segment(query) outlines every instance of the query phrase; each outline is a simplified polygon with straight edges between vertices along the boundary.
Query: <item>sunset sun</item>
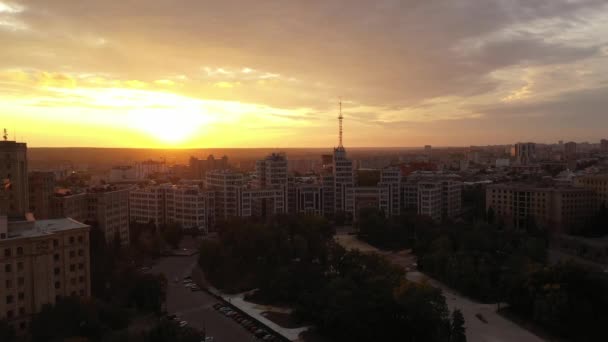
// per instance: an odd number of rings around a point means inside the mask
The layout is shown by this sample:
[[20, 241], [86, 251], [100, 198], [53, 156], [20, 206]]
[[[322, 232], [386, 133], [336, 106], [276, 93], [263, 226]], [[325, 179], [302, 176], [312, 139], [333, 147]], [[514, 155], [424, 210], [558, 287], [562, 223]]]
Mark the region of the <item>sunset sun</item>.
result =
[[132, 113], [131, 119], [133, 125], [139, 130], [163, 143], [170, 145], [177, 145], [185, 142], [193, 138], [202, 131], [206, 122], [205, 116], [201, 114], [192, 114], [180, 112], [176, 112], [172, 109], [159, 109], [155, 110], [151, 109], [147, 109], [144, 111]]

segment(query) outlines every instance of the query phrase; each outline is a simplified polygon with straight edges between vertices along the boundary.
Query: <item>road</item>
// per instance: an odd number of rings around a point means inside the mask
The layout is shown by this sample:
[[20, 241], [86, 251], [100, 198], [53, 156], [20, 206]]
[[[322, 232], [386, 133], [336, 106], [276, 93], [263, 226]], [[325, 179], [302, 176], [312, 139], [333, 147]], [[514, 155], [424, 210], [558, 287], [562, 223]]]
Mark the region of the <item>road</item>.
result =
[[[213, 336], [216, 342], [246, 342], [253, 341], [253, 335], [248, 332], [234, 321], [219, 313], [213, 309], [212, 305], [219, 302], [216, 298], [203, 291], [193, 292], [183, 286], [182, 281], [184, 276], [189, 275], [196, 264], [197, 256], [189, 257], [164, 257], [151, 269], [150, 273], [162, 273], [168, 278], [167, 305], [167, 311], [171, 314], [177, 314], [191, 326], [198, 329], [205, 328], [208, 336]], [[179, 279], [178, 283], [173, 282], [175, 278]]]
[[[415, 256], [406, 252], [394, 253], [382, 251], [362, 241], [358, 240], [355, 236], [346, 234], [339, 234], [335, 238], [341, 245], [348, 249], [359, 249], [365, 252], [375, 252], [385, 256], [393, 263], [400, 266], [406, 270], [408, 280], [419, 282], [426, 280], [433, 286], [441, 289], [445, 297], [449, 310], [460, 309], [465, 317], [465, 323], [467, 339], [468, 342], [509, 342], [513, 341], [522, 342], [543, 342], [541, 338], [500, 315], [496, 311], [496, 304], [484, 304], [476, 302], [455, 292], [450, 288], [439, 282], [415, 270]], [[487, 323], [483, 322], [475, 316], [481, 314]]]

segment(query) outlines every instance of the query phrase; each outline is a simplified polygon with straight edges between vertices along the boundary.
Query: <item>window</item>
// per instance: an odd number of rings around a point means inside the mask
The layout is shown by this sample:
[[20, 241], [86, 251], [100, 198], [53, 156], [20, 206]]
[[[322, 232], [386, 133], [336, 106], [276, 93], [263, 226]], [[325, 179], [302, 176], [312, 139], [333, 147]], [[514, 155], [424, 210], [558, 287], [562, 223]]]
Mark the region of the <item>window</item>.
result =
[[73, 236], [72, 235], [69, 239], [69, 243], [72, 244], [74, 244], [75, 240]]
[[12, 249], [9, 248], [5, 249], [4, 254], [5, 257], [10, 257], [11, 255], [11, 250]]
[[78, 242], [81, 243], [83, 242], [83, 236], [79, 236], [78, 238]]
[[6, 288], [8, 289], [12, 288], [12, 280], [8, 279], [6, 281]]
[[24, 284], [24, 279], [23, 277], [19, 277], [18, 280], [18, 284], [19, 286], [23, 286]]
[[74, 258], [76, 254], [75, 255], [75, 251], [70, 251], [69, 254], [70, 258]]
[[60, 242], [56, 239], [53, 240], [53, 245], [54, 247], [58, 247], [59, 243]]
[[8, 310], [6, 314], [8, 319], [12, 319], [14, 316], [14, 314], [12, 310]]
[[85, 255], [84, 254], [84, 251], [81, 249], [78, 250], [78, 255], [81, 256]]
[[25, 315], [25, 309], [24, 307], [20, 307], [19, 310], [19, 315], [21, 316]]
[[17, 269], [18, 271], [22, 271], [24, 267], [23, 262], [18, 262], [17, 265]]
[[70, 271], [72, 272], [76, 271], [76, 266], [75, 264], [71, 264], [70, 267]]
[[54, 254], [54, 261], [59, 261], [60, 259], [60, 255], [58, 254]]
[[55, 282], [54, 287], [55, 285], [55, 289], [60, 289], [61, 285], [61, 283], [59, 282]]
[[85, 269], [84, 268], [84, 264], [83, 263], [79, 263], [78, 266], [79, 270]]
[[79, 278], [79, 282], [82, 283], [84, 282], [84, 276], [80, 276]]
[[12, 270], [12, 265], [10, 264], [6, 264], [5, 267], [5, 271], [6, 273], [10, 273]]
[[70, 280], [71, 285], [76, 285], [76, 278], [73, 278], [71, 279]]
[[59, 275], [60, 273], [60, 269], [61, 268], [58, 267], [54, 268], [54, 273], [55, 275]]
[[22, 254], [23, 256], [23, 247], [17, 247], [17, 255], [21, 256]]
[[21, 301], [25, 300], [24, 299], [24, 292], [19, 292], [18, 295], [18, 299]]
[[12, 295], [8, 295], [7, 297], [6, 295], [6, 304], [10, 304], [13, 303], [13, 299], [14, 300]]
[[27, 322], [20, 322], [19, 327], [20, 330], [25, 330], [27, 326], [26, 323]]

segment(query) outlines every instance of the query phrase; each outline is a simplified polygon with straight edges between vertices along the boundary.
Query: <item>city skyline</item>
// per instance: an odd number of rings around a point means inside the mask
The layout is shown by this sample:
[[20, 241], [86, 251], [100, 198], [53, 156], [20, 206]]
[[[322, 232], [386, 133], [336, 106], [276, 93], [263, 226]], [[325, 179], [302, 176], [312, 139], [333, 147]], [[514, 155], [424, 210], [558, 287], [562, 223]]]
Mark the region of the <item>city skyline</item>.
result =
[[429, 3], [391, 1], [267, 2], [261, 4], [239, 1], [214, 2], [196, 1], [165, 2], [154, 1], [114, 3], [95, 1], [76, 7], [69, 1], [38, 2], [0, 0], [0, 101], [1, 125], [32, 147], [146, 147], [171, 148], [264, 147], [324, 147], [337, 145], [338, 98], [343, 98], [346, 147], [456, 146], [506, 144], [522, 141], [554, 143], [559, 140], [596, 142], [605, 137], [608, 38], [608, 4], [602, 1], [553, 1], [549, 3], [512, 2], [440, 1]]

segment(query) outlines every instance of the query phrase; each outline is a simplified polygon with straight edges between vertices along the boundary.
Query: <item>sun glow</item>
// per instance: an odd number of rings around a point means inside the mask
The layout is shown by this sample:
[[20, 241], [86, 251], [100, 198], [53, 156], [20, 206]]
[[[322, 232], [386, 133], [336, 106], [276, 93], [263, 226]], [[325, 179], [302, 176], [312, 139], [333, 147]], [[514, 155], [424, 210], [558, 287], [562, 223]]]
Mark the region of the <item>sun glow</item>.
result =
[[182, 143], [192, 138], [203, 130], [206, 122], [206, 117], [202, 114], [196, 114], [177, 111], [184, 110], [179, 108], [173, 109], [150, 109], [136, 110], [129, 115], [134, 127], [168, 144], [177, 144]]

